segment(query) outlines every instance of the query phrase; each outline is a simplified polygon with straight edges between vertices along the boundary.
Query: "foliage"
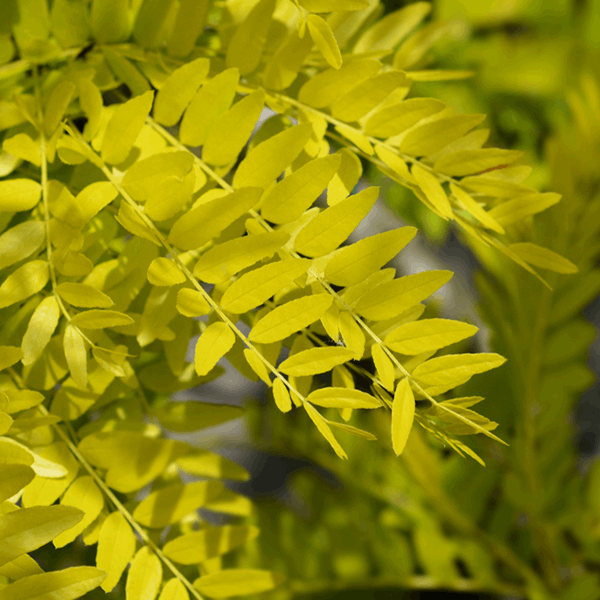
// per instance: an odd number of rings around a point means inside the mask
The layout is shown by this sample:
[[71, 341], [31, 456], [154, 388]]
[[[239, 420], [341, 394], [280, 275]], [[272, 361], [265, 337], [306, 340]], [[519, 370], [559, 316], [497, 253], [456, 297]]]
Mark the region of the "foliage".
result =
[[[484, 479], [483, 460], [459, 437], [479, 433], [498, 444], [497, 423], [471, 409], [480, 396], [446, 397], [449, 391], [506, 361], [500, 354], [463, 352], [475, 326], [438, 317], [422, 319], [425, 300], [453, 276], [440, 270], [399, 277], [386, 265], [417, 233], [410, 226], [344, 244], [378, 199], [377, 187], [354, 193], [365, 160], [413, 192], [422, 205], [471, 236], [498, 277], [549, 287], [533, 267], [569, 274], [589, 265], [567, 247], [557, 249], [552, 231], [544, 237], [531, 228], [531, 217], [558, 203], [557, 193], [540, 193], [523, 183], [529, 172], [518, 151], [484, 147], [489, 131], [476, 128], [485, 116], [459, 114], [438, 99], [410, 96], [412, 83], [465, 78], [467, 70], [426, 69], [430, 49], [452, 26], [444, 22], [422, 23], [431, 8], [421, 1], [383, 17], [376, 0], [311, 0], [208, 3], [185, 0], [108, 1], [18, 0], [3, 3], [0, 38], [1, 223], [0, 348], [0, 509], [0, 600], [45, 597], [76, 598], [99, 586], [106, 592], [123, 585], [127, 598], [223, 597], [263, 592], [279, 586], [282, 596], [300, 589], [271, 568], [288, 572], [279, 555], [251, 560], [258, 530], [246, 516], [262, 522], [266, 513], [222, 483], [248, 478], [243, 468], [213, 452], [195, 448], [182, 436], [242, 416], [238, 407], [172, 399], [173, 394], [222, 376], [221, 358], [250, 379], [264, 381], [285, 424], [282, 436], [305, 436], [319, 457], [321, 440], [342, 459], [351, 446], [370, 462], [361, 487], [387, 500], [387, 477], [410, 497], [420, 559], [439, 585], [456, 585], [453, 546], [429, 509], [433, 500], [465, 539], [461, 558], [478, 577], [471, 586], [503, 591], [514, 582], [493, 569], [488, 553], [515, 570], [532, 593], [545, 594], [541, 578], [497, 541], [474, 545], [484, 535], [447, 500], [430, 443], [444, 443], [460, 454], [446, 463], [463, 465], [464, 454], [475, 458], [467, 472]], [[85, 546], [97, 546], [94, 564], [44, 572], [29, 553], [51, 542], [58, 551], [81, 537]], [[409, 536], [381, 526], [373, 534], [378, 560], [397, 571], [397, 551], [409, 556]], [[364, 421], [390, 436], [391, 448], [365, 442], [375, 436], [360, 426]], [[339, 553], [337, 575], [353, 572], [357, 560]], [[354, 459], [331, 467], [344, 478], [361, 466]], [[400, 454], [419, 487], [389, 464]], [[546, 543], [545, 516], [540, 508], [537, 544]], [[530, 418], [516, 413], [503, 426], [523, 426]], [[198, 516], [198, 508], [220, 514], [210, 524]], [[515, 283], [506, 285], [516, 303], [523, 298]], [[189, 341], [197, 335], [193, 361], [187, 361]], [[525, 425], [532, 462], [536, 440]], [[407, 561], [404, 575], [419, 586]], [[261, 536], [274, 536], [267, 518]], [[508, 476], [519, 478], [518, 460]], [[453, 486], [460, 478], [457, 471], [447, 478]], [[385, 543], [394, 551], [383, 559]]]

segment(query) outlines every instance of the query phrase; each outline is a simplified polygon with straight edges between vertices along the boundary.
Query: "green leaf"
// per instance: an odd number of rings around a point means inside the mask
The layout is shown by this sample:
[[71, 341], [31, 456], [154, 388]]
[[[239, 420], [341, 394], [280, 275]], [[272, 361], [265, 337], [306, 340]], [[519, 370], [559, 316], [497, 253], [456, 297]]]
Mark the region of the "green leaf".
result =
[[369, 187], [327, 209], [308, 222], [300, 231], [294, 240], [294, 247], [296, 251], [309, 257], [322, 256], [335, 250], [352, 232], [367, 215], [375, 203], [379, 193], [379, 187]]
[[261, 260], [271, 257], [278, 250], [288, 242], [290, 235], [282, 230], [263, 233], [236, 238], [215, 246], [202, 255], [196, 264], [193, 272], [196, 277], [208, 283], [221, 283], [227, 280], [237, 273]]
[[415, 409], [415, 401], [413, 393], [407, 378], [403, 378], [398, 384], [394, 396], [392, 408], [392, 422], [391, 427], [392, 443], [394, 452], [398, 456], [403, 452], [413, 424]]
[[177, 264], [173, 260], [163, 257], [158, 257], [152, 261], [147, 272], [148, 281], [153, 285], [158, 286], [171, 286], [186, 282], [186, 277]]
[[118, 80], [126, 85], [135, 97], [142, 95], [150, 90], [150, 86], [147, 80], [131, 61], [130, 61], [121, 54], [117, 52], [113, 52], [110, 48], [104, 47], [102, 51], [108, 64]]
[[443, 110], [446, 106], [441, 101], [429, 98], [412, 98], [398, 103], [383, 107], [372, 114], [367, 120], [364, 126], [365, 133], [372, 136], [382, 138], [387, 138], [400, 134], [420, 121], [425, 118], [433, 115]]
[[521, 259], [532, 265], [542, 268], [548, 269], [559, 273], [570, 274], [578, 272], [578, 267], [569, 260], [554, 252], [548, 249], [529, 242], [510, 244], [509, 249], [516, 253]]
[[340, 387], [329, 387], [314, 391], [306, 398], [308, 402], [323, 407], [361, 409], [359, 408], [370, 409], [379, 408], [383, 406], [382, 402], [367, 393], [358, 390]]
[[56, 290], [63, 300], [74, 306], [88, 308], [96, 307], [103, 308], [112, 307], [114, 303], [111, 298], [99, 290], [86, 284], [71, 282], [63, 282], [56, 287]]
[[402, 228], [374, 235], [337, 250], [325, 268], [325, 278], [333, 284], [347, 287], [358, 283], [379, 269], [401, 251], [417, 232], [414, 227], [407, 226]]
[[298, 94], [299, 101], [317, 108], [323, 108], [330, 105], [363, 81], [374, 75], [379, 71], [381, 64], [377, 61], [369, 59], [356, 59], [339, 68], [329, 69], [311, 78], [303, 85]]
[[60, 123], [69, 104], [76, 87], [71, 81], [62, 81], [55, 85], [49, 95], [44, 108], [44, 128], [47, 135], [51, 136]]
[[258, 202], [262, 191], [256, 187], [244, 187], [229, 194], [201, 204], [192, 209], [180, 217], [173, 225], [169, 234], [169, 241], [182, 250], [190, 250], [200, 247], [215, 237], [223, 230], [248, 211]]
[[199, 146], [203, 145], [209, 132], [214, 125], [218, 117], [230, 107], [235, 95], [239, 79], [239, 71], [235, 68], [222, 71], [212, 79], [203, 84], [201, 88], [197, 91], [191, 100], [181, 122], [179, 136], [182, 143], [189, 146]]
[[55, 539], [58, 535], [79, 523], [84, 516], [81, 510], [66, 506], [50, 506], [25, 508], [0, 516], [0, 566], [40, 547]]
[[242, 188], [248, 186], [254, 186], [265, 189], [296, 159], [310, 138], [312, 131], [312, 123], [303, 123], [290, 128], [270, 138], [254, 147], [239, 165], [233, 177], [233, 184], [235, 188]]
[[226, 55], [226, 63], [228, 67], [237, 67], [242, 75], [246, 75], [256, 70], [259, 64], [272, 20], [272, 15], [276, 4], [275, 0], [261, 0], [255, 4], [246, 17], [238, 26], [229, 43]]
[[162, 578], [162, 567], [160, 559], [152, 551], [148, 546], [143, 546], [136, 554], [130, 567], [125, 588], [126, 596], [126, 600], [154, 600], [159, 590]]
[[269, 571], [245, 569], [227, 569], [198, 578], [194, 582], [194, 586], [200, 593], [212, 598], [227, 598], [231, 596], [253, 594], [271, 590], [281, 584], [286, 579], [283, 575]]
[[153, 113], [156, 121], [166, 126], [172, 126], [176, 124], [191, 101], [194, 95], [208, 74], [211, 62], [206, 58], [199, 58], [183, 65], [171, 73], [157, 93]]
[[232, 347], [235, 342], [235, 335], [227, 324], [221, 322], [217, 322], [208, 326], [198, 339], [195, 350], [195, 365], [196, 373], [201, 376], [206, 375], [215, 367], [217, 363]]
[[277, 307], [262, 318], [254, 325], [248, 337], [251, 341], [261, 343], [271, 343], [279, 341], [317, 321], [333, 302], [333, 298], [327, 294], [318, 294], [297, 299]]
[[336, 41], [335, 37], [328, 23], [322, 18], [315, 14], [309, 14], [306, 18], [306, 22], [310, 34], [313, 40], [323, 57], [329, 65], [337, 69], [341, 67], [343, 62], [341, 53]]
[[355, 352], [346, 348], [332, 347], [322, 347], [305, 350], [297, 353], [289, 357], [279, 365], [279, 370], [283, 373], [297, 377], [317, 374], [326, 372], [332, 369], [333, 367], [347, 362], [355, 357]]
[[56, 548], [60, 548], [73, 541], [81, 533], [98, 517], [104, 506], [104, 497], [102, 493], [91, 476], [81, 476], [73, 482], [67, 490], [61, 499], [61, 505], [72, 506], [82, 511], [85, 514], [78, 524], [57, 536], [53, 539], [53, 543]]
[[225, 291], [221, 300], [221, 305], [224, 310], [239, 314], [246, 312], [262, 304], [284, 287], [303, 275], [310, 267], [310, 261], [306, 259], [296, 259], [292, 258], [269, 264], [244, 274]]
[[84, 129], [83, 135], [86, 140], [91, 140], [97, 132], [100, 124], [103, 102], [102, 96], [100, 91], [96, 85], [83, 77], [78, 80], [79, 101], [82, 109], [87, 118], [87, 122]]
[[366, 318], [379, 321], [395, 317], [428, 297], [451, 279], [453, 275], [452, 271], [437, 270], [427, 271], [402, 277], [375, 287], [361, 297], [356, 305], [357, 312]]
[[476, 326], [452, 320], [442, 319], [426, 319], [401, 325], [392, 331], [385, 339], [386, 345], [395, 352], [407, 355], [415, 355], [439, 349], [474, 335], [479, 330]]
[[267, 192], [261, 206], [261, 214], [267, 220], [278, 224], [287, 223], [298, 219], [314, 202], [327, 186], [340, 166], [342, 158], [338, 153], [313, 160], [286, 177]]
[[400, 145], [401, 151], [413, 156], [426, 156], [438, 151], [467, 133], [485, 119], [486, 115], [454, 115], [456, 116], [447, 117], [428, 122], [416, 127], [406, 134]]
[[188, 565], [201, 563], [211, 558], [227, 553], [236, 548], [257, 537], [259, 531], [257, 527], [243, 525], [239, 526], [231, 525], [220, 527], [208, 527], [197, 532], [190, 533], [176, 538], [170, 541], [164, 546], [163, 551], [168, 558], [180, 564]]
[[178, 291], [176, 307], [181, 314], [188, 317], [198, 317], [209, 313], [212, 309], [208, 302], [200, 291], [185, 288]]
[[200, 35], [204, 30], [210, 6], [210, 3], [206, 0], [199, 2], [196, 0], [180, 0], [179, 7], [171, 35], [167, 43], [168, 52], [170, 56], [181, 57], [187, 56], [193, 49], [196, 41]]
[[452, 218], [453, 214], [451, 205], [442, 186], [435, 175], [423, 168], [419, 164], [414, 163], [411, 172], [417, 183], [437, 213], [443, 218], [447, 219]]
[[10, 498], [22, 490], [28, 484], [32, 481], [35, 476], [35, 472], [29, 466], [22, 464], [0, 464], [0, 503]]
[[107, 125], [102, 143], [101, 156], [104, 161], [110, 164], [118, 164], [126, 160], [149, 114], [153, 100], [153, 91], [148, 91], [143, 94], [135, 97], [124, 103], [119, 105]]
[[195, 431], [214, 426], [244, 416], [244, 411], [241, 407], [224, 404], [213, 404], [193, 401], [179, 402], [170, 401], [156, 408], [155, 415], [166, 429], [180, 433]]
[[71, 320], [71, 325], [86, 329], [99, 329], [123, 326], [134, 323], [134, 320], [126, 314], [117, 311], [107, 310], [89, 310], [78, 313]]
[[202, 153], [202, 158], [207, 164], [221, 166], [228, 165], [236, 159], [248, 140], [259, 118], [264, 106], [264, 90], [257, 90], [236, 103], [233, 107], [218, 117], [206, 138]]
[[319, 13], [335, 11], [356, 11], [366, 9], [369, 5], [368, 0], [299, 0], [299, 4], [309, 12]]
[[145, 527], [154, 528], [162, 528], [180, 521], [185, 517], [201, 508], [221, 493], [223, 486], [222, 482], [212, 481], [204, 481], [185, 484], [174, 484], [151, 493], [136, 507], [133, 513], [134, 518]]
[[104, 572], [93, 567], [79, 566], [52, 572], [28, 576], [17, 581], [0, 590], [0, 600], [54, 600], [58, 598], [62, 600], [73, 600], [83, 596], [100, 585], [106, 576]]

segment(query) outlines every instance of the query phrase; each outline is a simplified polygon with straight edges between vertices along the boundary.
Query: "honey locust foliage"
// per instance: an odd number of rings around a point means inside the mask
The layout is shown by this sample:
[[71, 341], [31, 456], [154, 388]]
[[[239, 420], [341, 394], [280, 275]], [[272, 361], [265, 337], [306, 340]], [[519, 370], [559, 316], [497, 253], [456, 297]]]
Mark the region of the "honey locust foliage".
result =
[[[409, 226], [344, 244], [378, 199], [376, 187], [353, 193], [362, 171], [360, 156], [409, 189], [431, 210], [536, 275], [532, 265], [570, 274], [575, 265], [546, 248], [513, 240], [507, 229], [558, 202], [558, 194], [541, 194], [523, 184], [529, 168], [517, 166], [486, 172], [519, 160], [520, 153], [483, 147], [488, 132], [477, 128], [484, 115], [458, 115], [436, 99], [410, 97], [411, 82], [463, 78], [467, 72], [424, 70], [430, 47], [449, 27], [444, 23], [422, 24], [431, 6], [420, 1], [381, 19], [377, 1], [317, 0], [212, 3], [194, 0], [109, 1], [15, 0], [3, 3], [0, 80], [1, 175], [0, 186], [0, 315], [0, 484], [1, 600], [41, 597], [76, 598], [97, 587], [111, 592], [129, 564], [125, 586], [126, 598], [219, 598], [267, 591], [283, 583], [280, 573], [236, 565], [225, 555], [255, 537], [258, 529], [242, 519], [253, 511], [250, 501], [224, 487], [222, 479], [247, 479], [247, 473], [233, 462], [173, 437], [236, 419], [244, 412], [237, 407], [171, 400], [171, 394], [218, 378], [221, 357], [250, 379], [265, 381], [279, 410], [304, 414], [340, 458], [347, 455], [334, 430], [372, 439], [370, 433], [348, 423], [357, 409], [386, 411], [394, 453], [402, 454], [415, 421], [460, 454], [482, 461], [458, 436], [481, 433], [495, 440], [496, 423], [443, 395], [478, 374], [499, 366], [506, 360], [496, 353], [433, 355], [475, 333], [473, 325], [442, 319], [421, 319], [425, 300], [452, 277], [446, 270], [399, 277], [386, 265], [417, 233]], [[96, 565], [45, 573], [28, 553], [51, 541], [58, 550], [80, 537], [85, 545], [97, 545]], [[200, 508], [231, 516], [232, 524], [208, 527], [196, 514]], [[188, 343], [198, 334], [193, 363], [186, 362]], [[267, 108], [273, 112], [252, 138], [256, 124]], [[317, 203], [326, 189], [327, 206]]]

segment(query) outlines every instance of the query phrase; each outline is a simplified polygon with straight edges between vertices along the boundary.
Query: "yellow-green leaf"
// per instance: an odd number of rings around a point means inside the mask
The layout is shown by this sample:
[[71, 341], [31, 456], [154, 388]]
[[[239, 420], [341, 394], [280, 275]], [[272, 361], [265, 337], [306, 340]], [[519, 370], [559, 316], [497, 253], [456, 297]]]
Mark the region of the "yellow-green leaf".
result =
[[83, 596], [89, 591], [99, 586], [106, 577], [105, 572], [93, 567], [79, 566], [46, 573], [36, 574], [21, 578], [0, 591], [0, 599], [5, 600], [54, 600], [58, 598], [62, 600], [73, 600]]
[[269, 264], [244, 274], [225, 291], [221, 300], [221, 307], [230, 312], [240, 314], [248, 311], [260, 305], [284, 287], [303, 275], [310, 268], [310, 261], [306, 259], [296, 259], [292, 258]]
[[548, 269], [559, 273], [570, 274], [578, 272], [578, 267], [569, 260], [554, 252], [548, 249], [529, 242], [511, 244], [509, 248], [518, 255], [521, 259], [530, 264], [538, 267]]
[[159, 597], [159, 600], [189, 600], [189, 595], [187, 590], [182, 582], [178, 579], [174, 577], [167, 582], [164, 586]]
[[560, 194], [552, 193], [536, 193], [507, 200], [491, 209], [488, 214], [502, 227], [515, 223], [527, 217], [543, 211], [557, 203], [561, 198]]
[[472, 375], [484, 372], [502, 365], [507, 360], [503, 357], [494, 353], [478, 353], [472, 354], [445, 355], [431, 359], [417, 366], [413, 372], [414, 377], [427, 386], [436, 386], [457, 385], [457, 381], [463, 383], [469, 380]]
[[39, 167], [41, 163], [41, 154], [39, 141], [35, 141], [28, 135], [24, 133], [19, 133], [7, 139], [5, 139], [2, 145], [3, 150], [13, 156], [21, 159], [26, 160]]
[[235, 342], [235, 335], [227, 324], [221, 322], [217, 322], [208, 326], [198, 339], [195, 350], [195, 367], [197, 374], [201, 376], [206, 375], [212, 370], [217, 363], [232, 347]]
[[[216, 453], [205, 450], [199, 450], [195, 449], [185, 456], [178, 459], [176, 463], [179, 468], [189, 474], [208, 478], [238, 480], [236, 481], [249, 481], [250, 475], [246, 469], [234, 462]], [[235, 409], [240, 408], [230, 405], [209, 405], [210, 409], [205, 412], [209, 419], [214, 413], [213, 409], [224, 407]], [[243, 410], [238, 410], [237, 418], [243, 414]], [[227, 419], [213, 423], [219, 424]], [[203, 423], [200, 428], [204, 427]]]
[[171, 401], [157, 407], [154, 413], [166, 429], [177, 432], [184, 432], [197, 431], [208, 427], [212, 427], [237, 418], [244, 416], [244, 411], [241, 407], [224, 404], [214, 404], [194, 401], [178, 402]]
[[427, 15], [431, 8], [430, 2], [416, 2], [396, 11], [392, 12], [379, 20], [362, 35], [354, 47], [353, 53], [361, 53], [378, 50], [390, 50], [396, 47]]
[[409, 87], [410, 81], [403, 72], [395, 71], [389, 71], [375, 75], [356, 85], [347, 93], [338, 95], [331, 108], [334, 117], [343, 121], [350, 122], [356, 121], [375, 108], [390, 95], [393, 91], [402, 86]]
[[309, 12], [319, 13], [335, 11], [356, 11], [365, 9], [369, 7], [368, 0], [299, 0], [299, 4]]
[[406, 276], [383, 283], [364, 294], [356, 304], [356, 311], [366, 318], [379, 321], [393, 318], [426, 298], [451, 279], [453, 275], [452, 271], [437, 270], [428, 271]]
[[47, 135], [51, 136], [54, 131], [58, 126], [61, 121], [74, 93], [76, 86], [70, 81], [63, 80], [53, 87], [44, 106], [44, 128]]
[[170, 541], [164, 546], [163, 551], [168, 558], [178, 563], [188, 565], [201, 563], [211, 558], [227, 553], [253, 539], [258, 535], [259, 531], [256, 527], [244, 525], [226, 525], [222, 527], [207, 527], [197, 532], [190, 533], [176, 538]]
[[344, 241], [367, 215], [377, 200], [379, 187], [369, 187], [327, 209], [308, 222], [300, 231], [294, 240], [294, 247], [297, 252], [312, 257], [325, 255], [333, 251]]
[[505, 232], [502, 226], [499, 225], [494, 218], [477, 203], [468, 193], [458, 186], [451, 182], [450, 187], [452, 193], [462, 206], [485, 227], [493, 230], [503, 235]]
[[219, 495], [223, 488], [223, 483], [216, 481], [204, 481], [185, 484], [174, 484], [151, 493], [134, 509], [133, 516], [138, 522], [146, 527], [155, 528], [162, 528], [180, 521], [189, 514], [194, 512]]
[[400, 134], [421, 120], [443, 110], [446, 106], [441, 101], [430, 98], [412, 98], [389, 106], [385, 106], [373, 113], [367, 120], [364, 127], [364, 131], [369, 135], [381, 138], [386, 138]]
[[375, 367], [376, 367], [377, 373], [384, 387], [389, 391], [393, 391], [395, 378], [395, 369], [393, 363], [385, 352], [381, 345], [375, 343], [372, 347], [372, 355]]
[[84, 389], [87, 387], [88, 374], [87, 371], [87, 353], [84, 341], [80, 333], [73, 325], [69, 324], [65, 331], [63, 345], [64, 343], [64, 352], [71, 376], [79, 388]]
[[175, 23], [172, 29], [171, 34], [167, 42], [167, 49], [170, 56], [179, 57], [186, 57], [194, 48], [199, 35], [204, 31], [210, 6], [209, 2], [199, 2], [196, 0], [180, 0]]
[[86, 329], [99, 329], [123, 326], [133, 324], [134, 320], [129, 316], [121, 312], [108, 310], [89, 310], [75, 314], [71, 320], [71, 325]]
[[433, 174], [422, 167], [418, 163], [414, 163], [411, 172], [426, 197], [439, 215], [446, 219], [451, 218], [453, 214], [451, 205], [442, 186], [438, 180]]
[[392, 331], [385, 339], [386, 345], [394, 351], [407, 355], [415, 355], [444, 347], [474, 335], [479, 330], [476, 326], [452, 320], [437, 319], [426, 319], [404, 324]]
[[243, 351], [243, 355], [253, 372], [264, 382], [268, 385], [271, 385], [270, 374], [269, 370], [265, 364], [260, 358], [253, 350], [249, 348], [245, 348]]
[[226, 569], [199, 578], [194, 581], [194, 586], [200, 593], [212, 598], [227, 598], [231, 596], [255, 594], [270, 590], [281, 584], [286, 579], [283, 575], [269, 571], [245, 569]]
[[378, 270], [386, 263], [399, 253], [414, 236], [417, 232], [414, 227], [407, 226], [402, 228], [374, 235], [361, 240], [349, 246], [339, 249], [327, 264], [325, 271], [325, 276], [327, 280], [336, 285], [349, 286], [359, 282]]
[[316, 426], [319, 431], [335, 451], [338, 457], [343, 459], [347, 459], [347, 455], [333, 434], [326, 420], [322, 416], [310, 403], [304, 401], [303, 406], [309, 417]]
[[485, 119], [486, 115], [455, 115], [449, 117], [441, 118], [421, 125], [416, 127], [406, 134], [400, 145], [401, 151], [413, 156], [426, 156], [438, 151], [467, 133]]
[[34, 260], [23, 265], [6, 278], [0, 287], [0, 308], [6, 307], [26, 299], [43, 289], [48, 281], [49, 276], [48, 263], [42, 260]]
[[29, 256], [39, 248], [45, 239], [45, 229], [42, 221], [26, 221], [4, 232], [0, 237], [0, 269], [3, 269]]
[[228, 67], [237, 67], [242, 75], [246, 75], [254, 71], [259, 65], [263, 50], [272, 21], [272, 15], [276, 4], [275, 0], [260, 0], [253, 7], [242, 22], [238, 26], [229, 43], [226, 55], [226, 63]]
[[106, 308], [111, 307], [114, 303], [111, 298], [99, 290], [87, 284], [72, 282], [63, 282], [57, 286], [56, 290], [63, 300], [74, 306], [86, 308], [91, 308], [95, 307], [102, 308]]
[[368, 409], [378, 408], [384, 405], [381, 402], [369, 394], [353, 389], [341, 387], [330, 387], [317, 390], [309, 394], [307, 401], [322, 407]]
[[451, 176], [463, 176], [477, 173], [500, 166], [505, 166], [514, 162], [522, 157], [523, 153], [517, 150], [507, 150], [492, 148], [485, 148], [473, 150], [460, 150], [443, 156], [436, 161], [434, 165], [433, 169]]
[[285, 413], [290, 411], [292, 406], [291, 402], [291, 398], [287, 388], [285, 384], [279, 378], [275, 378], [273, 385], [273, 394], [275, 402], [280, 411]]
[[264, 105], [264, 90], [257, 90], [236, 103], [227, 111], [218, 117], [206, 138], [202, 152], [202, 158], [207, 164], [220, 166], [227, 165], [236, 159], [248, 140], [256, 124]]
[[208, 302], [200, 291], [185, 288], [178, 291], [176, 306], [178, 311], [183, 315], [189, 317], [198, 317], [207, 314], [212, 310]]
[[326, 423], [331, 426], [345, 432], [370, 441], [376, 440], [378, 438], [376, 436], [369, 432], [344, 423], [335, 422], [335, 421], [326, 420]]
[[299, 218], [310, 205], [314, 202], [327, 186], [339, 168], [342, 158], [338, 153], [313, 160], [279, 182], [267, 193], [261, 206], [261, 213], [264, 218], [278, 224], [290, 222]]
[[309, 14], [306, 19], [308, 30], [313, 40], [326, 61], [331, 66], [338, 69], [342, 66], [342, 56], [330, 26], [324, 19], [315, 14]]
[[408, 379], [404, 378], [398, 384], [394, 396], [392, 408], [392, 414], [391, 431], [393, 450], [398, 457], [403, 451], [413, 425], [415, 409], [415, 399], [411, 388]]
[[273, 231], [264, 233], [236, 238], [215, 246], [202, 255], [194, 267], [194, 275], [206, 283], [222, 283], [240, 271], [265, 258], [269, 258], [289, 240], [289, 234], [283, 231]]
[[170, 286], [179, 284], [186, 281], [186, 277], [179, 267], [173, 260], [163, 257], [158, 257], [152, 261], [147, 272], [148, 281], [153, 285], [158, 286]]
[[299, 71], [303, 64], [313, 45], [312, 37], [306, 35], [301, 39], [296, 30], [292, 30], [288, 35], [285, 41], [279, 46], [270, 59], [268, 59], [264, 69], [263, 78], [263, 83], [266, 88], [276, 90], [281, 90], [286, 88], [293, 83], [297, 76]]
[[118, 81], [126, 85], [130, 90], [132, 95], [136, 97], [148, 92], [150, 90], [150, 86], [146, 78], [133, 63], [120, 53], [112, 51], [111, 47], [103, 46], [102, 52], [107, 63]]
[[20, 360], [23, 356], [23, 352], [21, 348], [12, 346], [0, 346], [0, 370], [4, 369], [11, 366]]
[[133, 234], [149, 241], [158, 246], [162, 246], [156, 235], [135, 211], [124, 201], [122, 201], [120, 207], [119, 212], [114, 218], [128, 231]]
[[297, 377], [317, 374], [327, 372], [337, 365], [345, 363], [355, 358], [355, 352], [346, 348], [334, 347], [320, 347], [306, 350], [297, 353], [289, 357], [279, 365], [279, 369], [284, 373]]
[[362, 329], [351, 314], [347, 311], [342, 311], [339, 316], [339, 330], [343, 341], [346, 347], [354, 352], [356, 360], [360, 360], [363, 356], [366, 342], [365, 335]]
[[162, 578], [162, 567], [160, 559], [153, 553], [149, 546], [144, 545], [136, 554], [131, 564], [127, 579], [125, 591], [126, 593], [126, 600], [154, 600], [159, 590]]
[[19, 492], [28, 484], [32, 481], [35, 476], [35, 472], [29, 466], [22, 464], [0, 464], [0, 502], [12, 497]]
[[203, 145], [210, 130], [214, 126], [216, 119], [230, 107], [235, 95], [239, 79], [239, 71], [235, 68], [223, 70], [212, 79], [203, 84], [193, 97], [182, 119], [179, 136], [182, 143], [189, 146], [198, 146]]
[[265, 189], [296, 159], [310, 138], [312, 131], [312, 123], [302, 123], [281, 132], [254, 147], [240, 164], [235, 173], [233, 180], [234, 187], [239, 188], [254, 186]]
[[48, 543], [67, 530], [80, 523], [83, 517], [82, 511], [75, 508], [64, 506], [53, 506], [49, 507], [32, 507], [19, 510], [0, 516], [0, 566], [24, 554], [32, 551]]
[[87, 118], [87, 122], [84, 129], [84, 139], [91, 140], [96, 133], [100, 124], [103, 102], [101, 93], [97, 86], [91, 81], [81, 77], [78, 82], [79, 100], [81, 107]]
[[270, 343], [282, 340], [294, 333], [303, 329], [318, 320], [325, 311], [331, 306], [333, 298], [327, 294], [318, 294], [296, 299], [277, 307], [262, 318], [254, 325], [249, 335], [250, 340], [260, 343]]
[[107, 125], [102, 143], [101, 154], [103, 160], [110, 164], [119, 164], [127, 158], [143, 126], [152, 106], [153, 98], [153, 91], [148, 91], [143, 94], [135, 97], [118, 106]]
[[316, 108], [323, 108], [333, 103], [356, 86], [377, 73], [381, 66], [380, 62], [370, 59], [356, 59], [339, 68], [329, 69], [309, 79], [300, 89], [298, 97], [300, 101]]
[[244, 187], [224, 196], [201, 204], [181, 216], [173, 225], [169, 234], [169, 241], [182, 250], [191, 250], [201, 246], [212, 239], [237, 219], [252, 208], [259, 200], [262, 191], [257, 187]]
[[104, 497], [102, 493], [91, 476], [87, 475], [75, 480], [67, 490], [61, 500], [61, 505], [68, 506], [72, 506], [80, 510], [84, 513], [83, 517], [79, 523], [54, 538], [53, 543], [56, 548], [60, 548], [71, 542], [81, 533], [98, 517], [104, 506]]
[[169, 75], [156, 95], [153, 114], [156, 121], [166, 126], [173, 126], [178, 122], [197, 90], [208, 74], [211, 62], [206, 58], [200, 58], [184, 64]]

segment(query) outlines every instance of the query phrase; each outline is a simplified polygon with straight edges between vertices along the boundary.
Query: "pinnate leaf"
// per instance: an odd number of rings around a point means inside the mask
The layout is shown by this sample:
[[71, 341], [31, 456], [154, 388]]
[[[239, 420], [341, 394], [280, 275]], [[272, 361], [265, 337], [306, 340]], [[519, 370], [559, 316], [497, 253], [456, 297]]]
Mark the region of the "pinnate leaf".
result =
[[220, 322], [215, 322], [207, 327], [198, 340], [195, 350], [195, 365], [196, 373], [201, 376], [206, 375], [215, 367], [217, 363], [232, 347], [235, 342], [235, 335], [227, 324]]
[[413, 424], [415, 409], [415, 401], [413, 393], [407, 378], [403, 378], [398, 384], [394, 396], [392, 408], [392, 422], [391, 426], [392, 436], [392, 443], [394, 452], [398, 457], [403, 451], [405, 446]]

